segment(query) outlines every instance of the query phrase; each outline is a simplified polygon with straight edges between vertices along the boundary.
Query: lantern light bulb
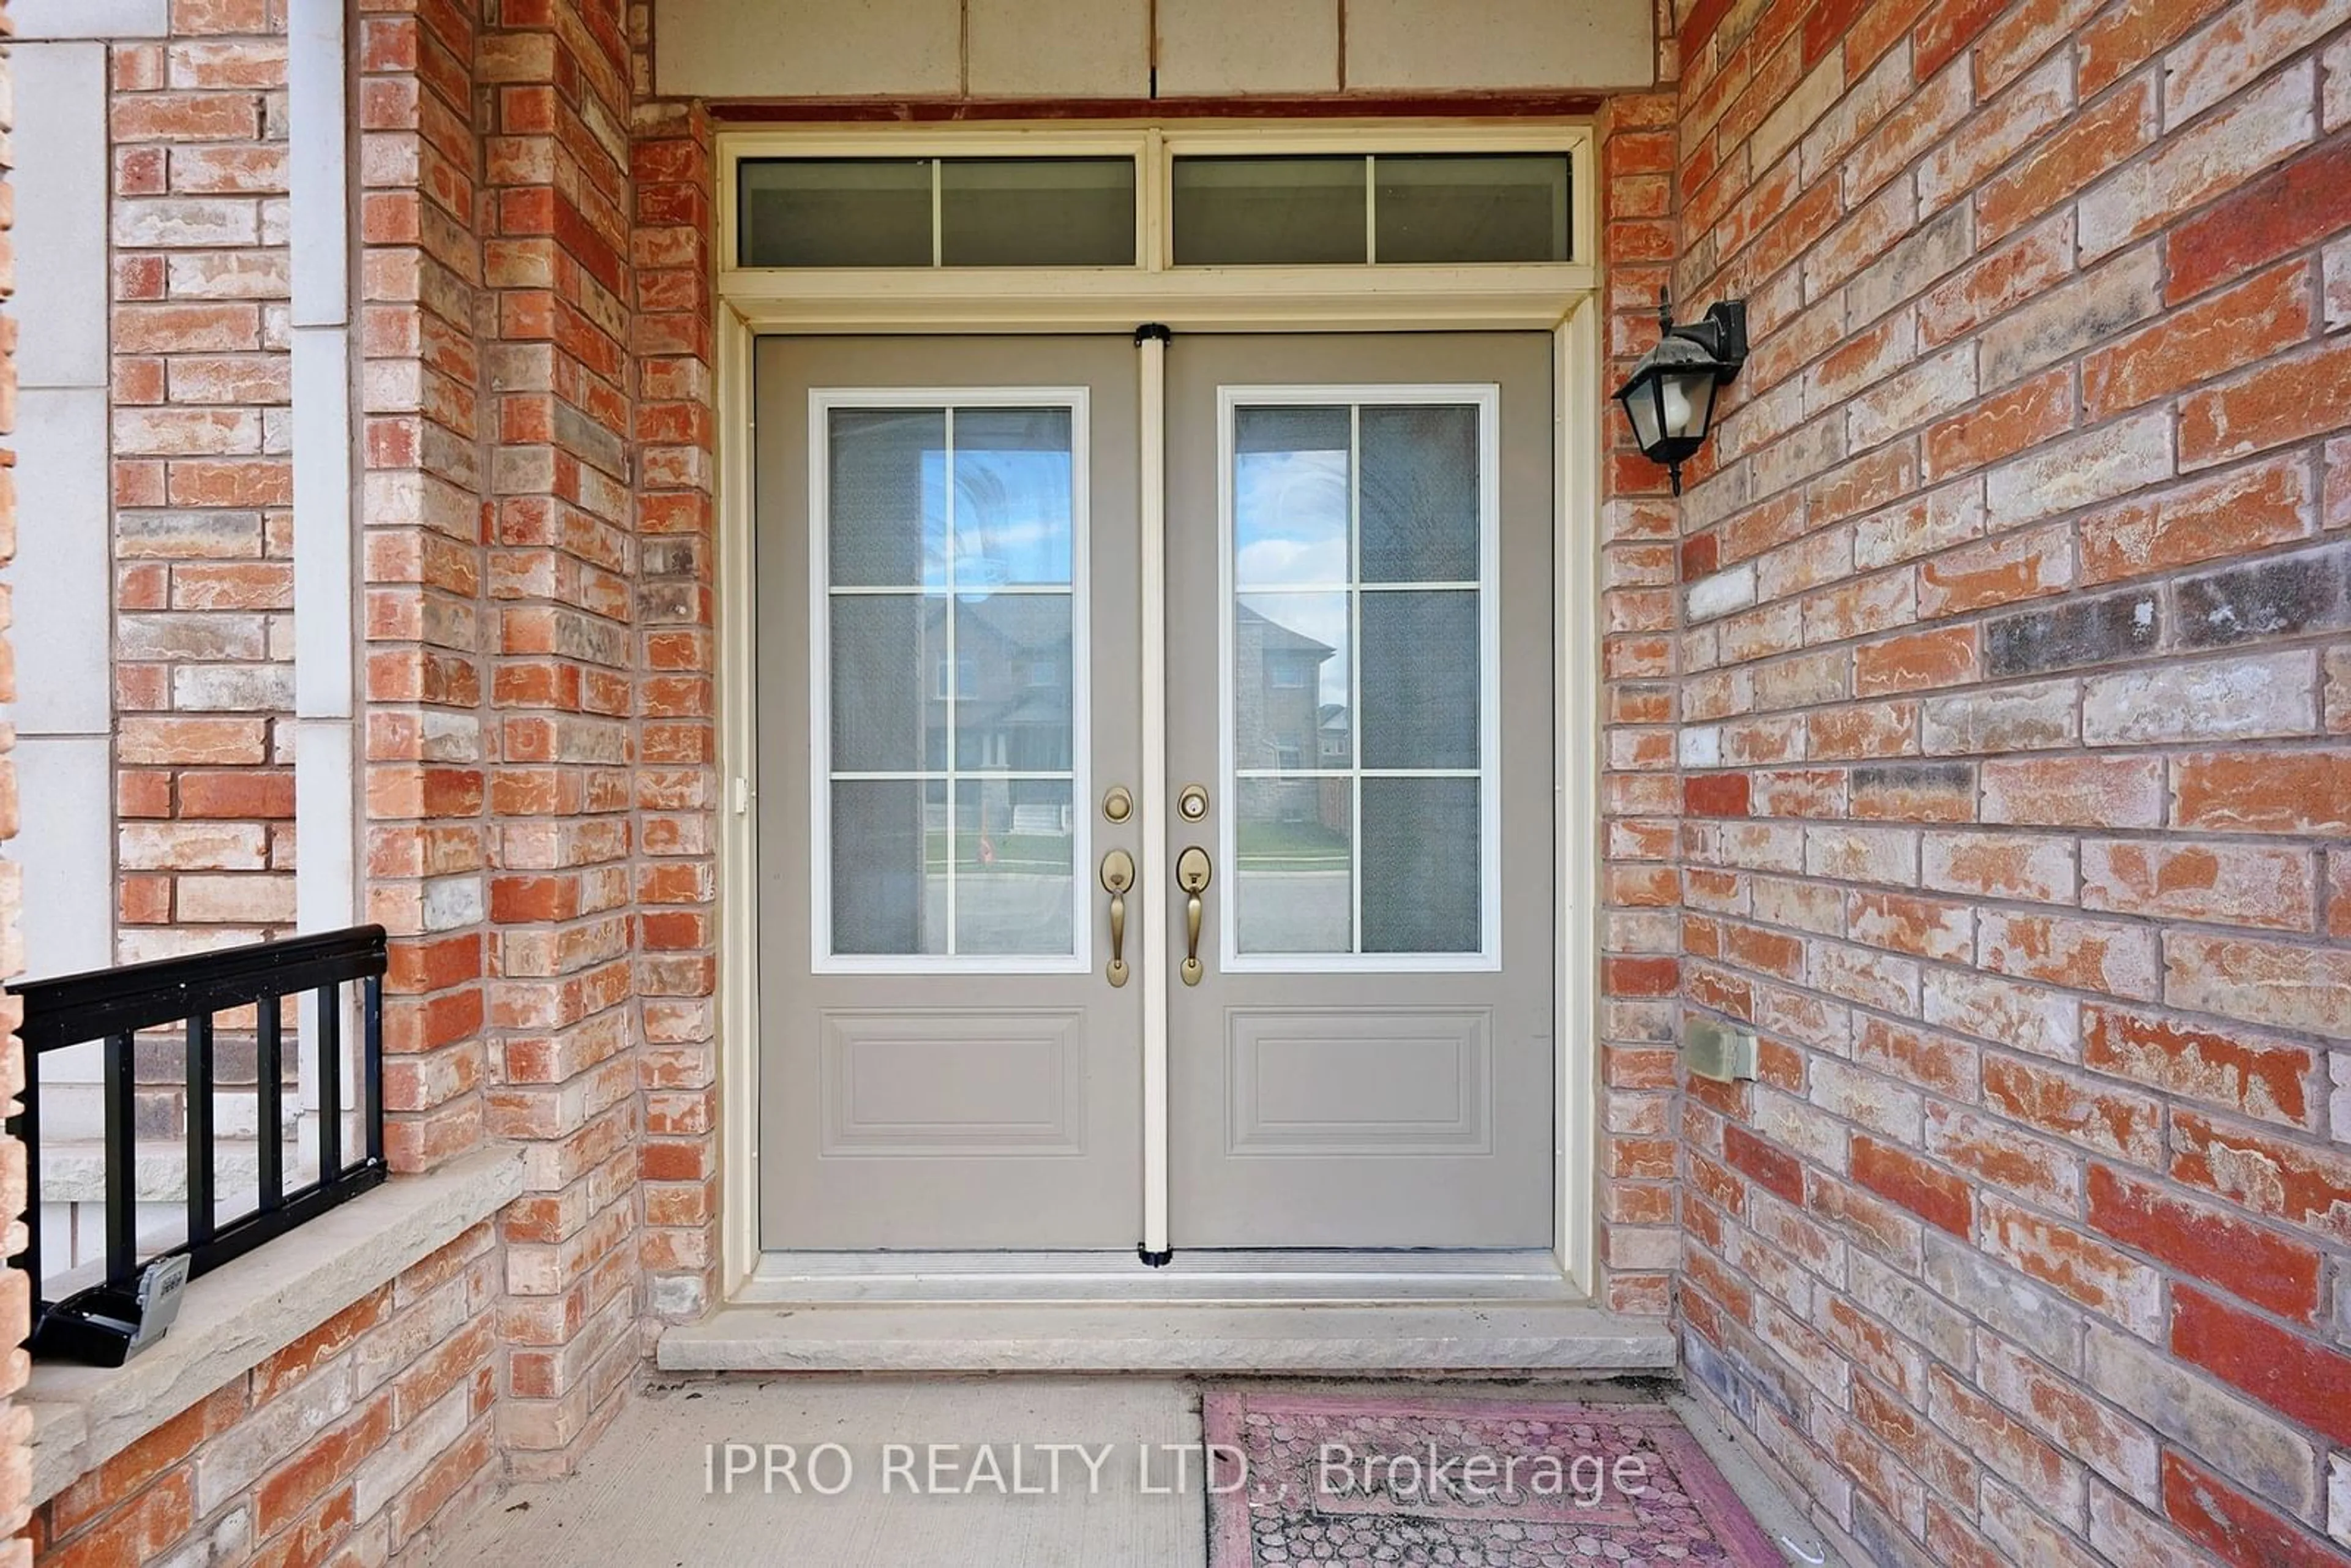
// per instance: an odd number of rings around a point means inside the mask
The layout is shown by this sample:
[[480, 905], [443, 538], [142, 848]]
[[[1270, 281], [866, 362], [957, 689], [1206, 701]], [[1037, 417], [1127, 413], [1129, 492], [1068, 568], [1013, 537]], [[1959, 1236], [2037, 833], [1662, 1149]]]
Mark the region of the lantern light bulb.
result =
[[1678, 377], [1669, 377], [1665, 380], [1662, 389], [1662, 415], [1666, 434], [1676, 436], [1687, 435], [1690, 432], [1693, 412], [1691, 402]]

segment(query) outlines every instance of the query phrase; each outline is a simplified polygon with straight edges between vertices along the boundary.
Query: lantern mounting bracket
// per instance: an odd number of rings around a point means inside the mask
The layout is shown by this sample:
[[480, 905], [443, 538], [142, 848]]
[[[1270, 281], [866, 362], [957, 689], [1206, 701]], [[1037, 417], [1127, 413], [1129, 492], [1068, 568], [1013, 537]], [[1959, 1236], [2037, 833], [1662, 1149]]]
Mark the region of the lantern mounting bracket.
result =
[[1678, 337], [1700, 345], [1719, 365], [1717, 380], [1723, 385], [1734, 382], [1749, 353], [1746, 303], [1742, 300], [1719, 301], [1709, 307], [1699, 321], [1677, 325], [1672, 319], [1669, 290], [1661, 287], [1658, 314], [1662, 337]]

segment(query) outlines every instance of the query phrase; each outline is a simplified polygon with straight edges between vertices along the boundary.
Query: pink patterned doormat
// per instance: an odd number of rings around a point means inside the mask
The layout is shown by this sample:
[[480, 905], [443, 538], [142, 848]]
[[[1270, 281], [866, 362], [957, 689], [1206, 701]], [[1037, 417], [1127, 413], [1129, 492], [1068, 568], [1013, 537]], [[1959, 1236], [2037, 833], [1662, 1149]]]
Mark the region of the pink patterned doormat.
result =
[[1674, 1414], [1657, 1405], [1387, 1393], [1356, 1396], [1229, 1387], [1207, 1393], [1203, 1423], [1210, 1454], [1211, 1568], [1260, 1568], [1322, 1562], [1458, 1565], [1461, 1568], [1646, 1568], [1651, 1565], [1781, 1568], [1784, 1562], [1698, 1443]]

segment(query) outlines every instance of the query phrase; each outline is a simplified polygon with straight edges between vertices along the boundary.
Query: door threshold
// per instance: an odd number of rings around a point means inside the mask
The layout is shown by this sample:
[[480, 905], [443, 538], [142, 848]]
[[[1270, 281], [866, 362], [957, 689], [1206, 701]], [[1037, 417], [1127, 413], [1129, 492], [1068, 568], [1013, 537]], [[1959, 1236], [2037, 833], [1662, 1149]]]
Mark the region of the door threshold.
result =
[[1178, 1250], [1164, 1267], [1148, 1267], [1133, 1252], [769, 1253], [731, 1304], [893, 1303], [945, 1305], [973, 1302], [1062, 1303], [1184, 1302], [1235, 1305], [1403, 1303], [1437, 1301], [1582, 1301], [1548, 1249], [1458, 1251], [1259, 1250]]
[[1212, 1301], [1040, 1302], [981, 1301], [913, 1303], [866, 1301], [781, 1304], [736, 1303], [660, 1334], [655, 1364], [674, 1372], [853, 1371], [914, 1373], [1217, 1373], [1232, 1375], [1582, 1374], [1599, 1375], [1671, 1372], [1677, 1366], [1677, 1343], [1666, 1319], [1619, 1317], [1583, 1301], [1500, 1302], [1468, 1301], [1339, 1304], [1310, 1301], [1238, 1305]]

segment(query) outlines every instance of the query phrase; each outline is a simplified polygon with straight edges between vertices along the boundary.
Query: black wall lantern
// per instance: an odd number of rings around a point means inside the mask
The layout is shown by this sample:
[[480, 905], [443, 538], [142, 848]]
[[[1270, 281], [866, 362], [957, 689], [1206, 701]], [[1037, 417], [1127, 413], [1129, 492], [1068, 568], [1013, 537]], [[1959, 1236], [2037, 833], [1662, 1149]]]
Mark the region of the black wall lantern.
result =
[[1639, 447], [1647, 457], [1669, 467], [1673, 494], [1681, 494], [1679, 466], [1698, 450], [1710, 428], [1717, 388], [1734, 380], [1748, 355], [1745, 303], [1737, 299], [1717, 303], [1696, 323], [1677, 326], [1672, 319], [1669, 297], [1661, 290], [1659, 310], [1661, 341], [1637, 362], [1630, 377], [1615, 394], [1627, 413]]

